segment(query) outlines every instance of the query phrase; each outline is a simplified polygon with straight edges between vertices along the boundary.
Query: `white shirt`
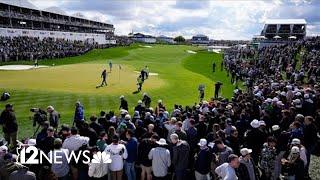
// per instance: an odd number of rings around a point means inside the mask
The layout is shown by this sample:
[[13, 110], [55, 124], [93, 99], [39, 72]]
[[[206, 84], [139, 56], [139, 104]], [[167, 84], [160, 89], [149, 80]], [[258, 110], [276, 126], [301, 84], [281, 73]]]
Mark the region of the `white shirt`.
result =
[[236, 175], [234, 168], [233, 168], [228, 164], [230, 163], [223, 163], [222, 165], [218, 166], [215, 170], [215, 171], [218, 175], [218, 176], [222, 178], [222, 180], [236, 180], [239, 178]]
[[108, 163], [104, 163], [103, 162], [99, 163], [89, 163], [89, 168], [88, 173], [89, 177], [100, 178], [104, 176], [108, 173]]
[[71, 153], [71, 151], [75, 151], [79, 149], [79, 148], [85, 144], [88, 144], [89, 140], [89, 137], [80, 136], [79, 134], [75, 135], [71, 135], [70, 137], [66, 138], [64, 142], [63, 143], [62, 147], [65, 149], [68, 149]]
[[112, 161], [109, 167], [110, 170], [113, 171], [119, 171], [123, 169], [123, 160], [127, 158], [128, 156], [128, 154], [126, 148], [123, 144], [119, 144], [115, 145], [116, 144], [111, 144], [107, 146], [104, 151], [110, 154], [110, 157]]

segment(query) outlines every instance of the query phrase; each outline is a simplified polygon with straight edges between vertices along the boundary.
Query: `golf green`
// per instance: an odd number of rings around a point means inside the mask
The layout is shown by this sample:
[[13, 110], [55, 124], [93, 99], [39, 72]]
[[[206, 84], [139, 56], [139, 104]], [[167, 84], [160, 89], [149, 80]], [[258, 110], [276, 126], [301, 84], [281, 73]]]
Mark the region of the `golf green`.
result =
[[[223, 97], [230, 97], [235, 86], [230, 84], [225, 71], [220, 71], [220, 64], [222, 60], [221, 54], [210, 52], [194, 46], [174, 45], [154, 45], [150, 48], [148, 48], [135, 44], [129, 47], [120, 47], [105, 49], [96, 49], [82, 56], [59, 59], [39, 61], [41, 65], [48, 65], [48, 68], [36, 69], [20, 71], [0, 71], [0, 91], [10, 91], [11, 97], [7, 102], [0, 102], [1, 109], [7, 103], [13, 103], [19, 125], [19, 138], [24, 137], [29, 137], [32, 133], [32, 122], [29, 117], [33, 115], [29, 110], [34, 107], [46, 108], [48, 105], [52, 105], [61, 115], [61, 123], [71, 124], [74, 111], [74, 104], [78, 99], [84, 105], [86, 118], [93, 114], [98, 114], [101, 110], [108, 111], [112, 110], [118, 113], [119, 105], [119, 96], [124, 95], [128, 101], [131, 114], [138, 100], [142, 98], [142, 93], [146, 92], [152, 97], [152, 106], [155, 106], [157, 100], [161, 98], [168, 109], [172, 109], [174, 104], [191, 105], [199, 101], [198, 96], [198, 88], [199, 84], [205, 84], [205, 98], [208, 99], [213, 96], [213, 86], [216, 81], [223, 82], [222, 93]], [[149, 68], [150, 72], [154, 73], [144, 84], [141, 92], [133, 93], [137, 90], [136, 81], [139, 72], [146, 64]], [[108, 86], [96, 89], [96, 86], [101, 82], [100, 73], [105, 67], [108, 71], [108, 63], [110, 60], [114, 63], [112, 72], [108, 74]], [[213, 60], [216, 64], [216, 72], [213, 73], [211, 67]], [[13, 62], [17, 64], [30, 64], [33, 62]], [[194, 51], [198, 53], [189, 53], [189, 51]], [[122, 67], [119, 71], [119, 65]]]

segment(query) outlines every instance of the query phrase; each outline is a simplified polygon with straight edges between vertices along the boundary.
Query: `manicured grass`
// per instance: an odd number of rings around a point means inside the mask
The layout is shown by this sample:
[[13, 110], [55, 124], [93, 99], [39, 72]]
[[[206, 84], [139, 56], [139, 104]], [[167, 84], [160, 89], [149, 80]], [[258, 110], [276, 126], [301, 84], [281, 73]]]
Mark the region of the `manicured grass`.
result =
[[[155, 45], [151, 48], [143, 48], [138, 45], [133, 46], [94, 50], [82, 56], [52, 60], [42, 61], [40, 65], [49, 65], [55, 63], [55, 67], [34, 70], [22, 71], [0, 71], [0, 91], [9, 91], [13, 97], [9, 101], [0, 103], [1, 108], [7, 103], [13, 103], [14, 105], [20, 129], [19, 136], [24, 137], [29, 136], [32, 132], [31, 122], [28, 117], [32, 115], [28, 110], [33, 107], [45, 108], [49, 105], [53, 105], [56, 109], [62, 115], [61, 122], [70, 124], [73, 117], [74, 103], [79, 99], [84, 105], [87, 119], [92, 114], [97, 114], [102, 110], [108, 111], [115, 110], [118, 114], [119, 100], [119, 96], [124, 94], [129, 103], [131, 113], [138, 100], [142, 98], [142, 92], [147, 92], [153, 99], [152, 105], [155, 106], [155, 102], [161, 98], [170, 110], [175, 103], [186, 105], [191, 105], [198, 101], [198, 84], [204, 84], [208, 87], [212, 87], [213, 81], [209, 78], [189, 68], [186, 69], [184, 62], [197, 61], [197, 54], [189, 54], [185, 50], [192, 50], [196, 51], [200, 48], [189, 46], [181, 46]], [[146, 82], [141, 93], [133, 94], [136, 89], [136, 80], [137, 74], [132, 71], [140, 71], [145, 65], [149, 65], [150, 71], [160, 74], [157, 76], [152, 76]], [[102, 69], [108, 66], [107, 62], [111, 59], [114, 64], [114, 70], [110, 76], [110, 86], [97, 89], [95, 87], [100, 81], [100, 74]], [[210, 98], [213, 95], [212, 88], [206, 88], [206, 98]], [[122, 65], [120, 84], [118, 78], [118, 68], [117, 63]], [[206, 55], [202, 59], [210, 58], [215, 54], [211, 53], [200, 53]], [[194, 56], [194, 58], [187, 59]]]
[[[214, 84], [219, 81], [223, 84], [221, 94], [224, 97], [231, 97], [233, 94], [233, 90], [235, 89], [236, 85], [230, 83], [230, 78], [227, 78], [227, 72], [223, 69], [222, 71], [221, 68], [222, 54], [212, 53], [202, 50], [203, 51], [198, 51], [198, 53], [185, 59], [183, 63], [184, 67], [189, 70], [202, 75], [212, 80], [212, 83], [208, 86], [205, 88], [209, 88], [212, 93], [214, 90]], [[212, 72], [212, 65], [214, 61], [216, 65], [215, 72]], [[242, 87], [241, 85], [238, 86]]]

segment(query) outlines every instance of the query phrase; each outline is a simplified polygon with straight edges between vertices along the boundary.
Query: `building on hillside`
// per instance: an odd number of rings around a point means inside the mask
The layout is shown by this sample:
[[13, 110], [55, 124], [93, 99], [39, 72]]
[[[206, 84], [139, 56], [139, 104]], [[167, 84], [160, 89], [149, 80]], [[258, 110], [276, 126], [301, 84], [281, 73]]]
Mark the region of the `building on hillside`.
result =
[[208, 45], [210, 42], [209, 37], [205, 35], [200, 35], [202, 34], [194, 36], [193, 36], [191, 40], [190, 39], [191, 44], [200, 45]]
[[114, 38], [110, 38], [114, 33], [114, 26], [111, 24], [91, 20], [86, 18], [81, 14], [77, 13], [72, 16], [67, 14], [62, 10], [56, 7], [53, 7], [42, 10], [39, 9], [31, 3], [26, 0], [0, 0], [0, 36], [7, 36], [11, 37], [22, 36], [39, 37], [40, 39], [48, 37], [53, 38], [62, 38], [68, 40], [78, 40], [98, 43], [99, 44], [115, 43]]
[[158, 38], [157, 36], [157, 41], [162, 43], [175, 44], [176, 42], [175, 43], [174, 38], [165, 36], [159, 36]]
[[134, 34], [130, 34], [130, 36], [133, 41], [145, 43], [156, 43], [157, 40], [156, 37], [150, 36], [152, 35], [147, 35], [140, 33], [136, 33]]

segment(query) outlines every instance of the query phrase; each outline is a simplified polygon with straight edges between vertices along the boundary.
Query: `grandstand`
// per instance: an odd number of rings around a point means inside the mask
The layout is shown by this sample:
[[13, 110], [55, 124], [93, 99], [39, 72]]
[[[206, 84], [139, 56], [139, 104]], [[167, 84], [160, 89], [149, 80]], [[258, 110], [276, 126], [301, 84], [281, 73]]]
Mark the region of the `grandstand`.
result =
[[304, 39], [306, 36], [306, 27], [307, 23], [305, 19], [267, 19], [265, 23], [264, 27], [261, 33], [261, 36], [263, 36], [267, 39], [275, 39], [290, 40], [288, 39], [295, 40]]
[[210, 43], [209, 37], [208, 36], [199, 34], [200, 35], [193, 36], [190, 42], [193, 44], [198, 45], [206, 45]]
[[44, 38], [62, 38], [68, 40], [73, 40], [93, 42], [100, 44], [115, 44], [114, 35], [114, 26], [111, 24], [101, 22], [87, 19], [82, 14], [78, 13], [71, 16], [66, 13], [57, 7], [53, 7], [42, 10], [39, 9], [27, 1], [15, 0], [0, 0], [0, 36], [11, 37], [24, 36]]

